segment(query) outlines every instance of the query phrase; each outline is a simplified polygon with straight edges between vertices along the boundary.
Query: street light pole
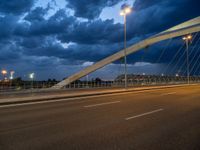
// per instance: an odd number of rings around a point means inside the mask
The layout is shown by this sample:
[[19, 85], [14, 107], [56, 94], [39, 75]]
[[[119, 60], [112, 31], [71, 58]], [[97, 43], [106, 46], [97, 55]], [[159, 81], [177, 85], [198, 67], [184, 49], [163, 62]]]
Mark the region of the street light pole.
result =
[[125, 88], [127, 88], [127, 60], [126, 47], [126, 15], [124, 15], [124, 61], [125, 69], [124, 67], [125, 71], [124, 69], [125, 75]]
[[187, 83], [190, 84], [190, 71], [189, 58], [189, 42], [192, 38], [192, 36], [190, 35], [183, 37], [184, 42], [185, 40], [186, 46], [186, 53], [187, 57], [186, 55], [187, 59], [186, 57], [187, 61]]
[[126, 89], [128, 85], [127, 84], [127, 60], [126, 45], [126, 15], [130, 13], [131, 13], [131, 8], [129, 7], [125, 7], [122, 11], [121, 9], [120, 15], [124, 17], [124, 73], [125, 85], [125, 89]]
[[[6, 80], [7, 70], [4, 70], [4, 68], [1, 72], [3, 76], [3, 89], [4, 87], [4, 83]], [[6, 85], [6, 84], [5, 83], [5, 85]]]
[[31, 89], [33, 89], [33, 82], [35, 74], [36, 73], [31, 73], [29, 76], [31, 80]]
[[186, 46], [187, 60], [187, 81], [189, 85], [190, 83], [190, 77], [189, 64], [189, 52], [188, 54], [189, 48], [189, 44], [187, 39], [186, 42]]

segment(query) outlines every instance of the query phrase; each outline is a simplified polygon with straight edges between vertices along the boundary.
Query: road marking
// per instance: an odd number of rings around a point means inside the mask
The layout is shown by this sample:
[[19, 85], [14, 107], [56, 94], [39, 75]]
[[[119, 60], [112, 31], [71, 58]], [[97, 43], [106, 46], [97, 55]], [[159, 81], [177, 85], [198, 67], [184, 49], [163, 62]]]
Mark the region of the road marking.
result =
[[119, 101], [115, 101], [113, 102], [109, 102], [103, 103], [95, 104], [84, 106], [86, 108], [99, 106], [112, 104], [119, 103], [121, 102]]
[[170, 92], [172, 93], [166, 93], [160, 95], [163, 96], [164, 96], [176, 94], [178, 92]]
[[163, 109], [158, 109], [156, 110], [155, 110], [141, 114], [134, 116], [126, 118], [125, 119], [125, 120], [129, 120], [137, 118], [148, 115], [159, 112], [165, 110]]

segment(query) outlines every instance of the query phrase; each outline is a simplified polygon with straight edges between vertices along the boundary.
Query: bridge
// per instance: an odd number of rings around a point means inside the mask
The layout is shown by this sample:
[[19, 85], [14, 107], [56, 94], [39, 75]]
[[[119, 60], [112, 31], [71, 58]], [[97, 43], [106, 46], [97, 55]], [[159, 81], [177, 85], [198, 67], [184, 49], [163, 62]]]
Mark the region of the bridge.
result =
[[[34, 86], [32, 81], [32, 87], [21, 92], [15, 91], [11, 94], [6, 91], [0, 92], [0, 149], [18, 149], [22, 150], [33, 149], [87, 149], [103, 150], [106, 149], [147, 149], [151, 150], [168, 149], [179, 149], [183, 150], [194, 149], [200, 149], [199, 141], [200, 129], [200, 121], [199, 117], [200, 113], [200, 85], [195, 83], [200, 82], [200, 75], [194, 76], [200, 67], [200, 63], [198, 64], [200, 57], [199, 49], [200, 37], [198, 33], [200, 30], [200, 17], [193, 19], [160, 33], [140, 42], [135, 44], [127, 49], [127, 54], [129, 55], [153, 44], [169, 39], [169, 44], [171, 39], [177, 37], [194, 33], [192, 48], [190, 51], [191, 60], [193, 63], [190, 68], [194, 75], [190, 79], [195, 82], [188, 84], [183, 84], [187, 82], [187, 76], [165, 75], [146, 75], [128, 74], [129, 83], [141, 85], [143, 84], [147, 85], [157, 82], [158, 84], [151, 86], [138, 87], [116, 88], [109, 86], [111, 88], [88, 88], [80, 89], [81, 85], [74, 84], [72, 90], [70, 84], [73, 82], [123, 57], [124, 57], [124, 50], [112, 55], [81, 71], [73, 75], [54, 86], [45, 90]], [[178, 60], [174, 63], [174, 67], [181, 63], [182, 57], [185, 61], [185, 42], [181, 46], [175, 53], [170, 62], [165, 69], [171, 71], [175, 68], [170, 68], [169, 64], [173, 64], [173, 60]], [[124, 76], [120, 73], [115, 80], [118, 82], [124, 82]], [[177, 82], [179, 85], [168, 85], [164, 83]], [[104, 83], [108, 85], [113, 84], [109, 81]], [[184, 67], [186, 63], [182, 63], [180, 68]], [[163, 56], [163, 51], [157, 61]], [[62, 87], [69, 86], [69, 89]], [[166, 46], [164, 50], [168, 50]], [[161, 83], [165, 85], [157, 85]]]
[[[195, 33], [200, 31], [200, 16], [198, 17], [193, 19], [185, 22], [169, 29], [153, 36], [133, 45], [126, 49], [127, 56], [138, 51], [144, 48], [159, 42], [169, 39], [185, 35]], [[93, 65], [88, 67], [77, 73], [71, 76], [57, 84], [52, 87], [52, 89], [58, 89], [62, 88], [79, 79], [101, 68], [115, 61], [120, 59], [120, 58], [124, 57], [124, 49], [120, 51], [98, 62]]]

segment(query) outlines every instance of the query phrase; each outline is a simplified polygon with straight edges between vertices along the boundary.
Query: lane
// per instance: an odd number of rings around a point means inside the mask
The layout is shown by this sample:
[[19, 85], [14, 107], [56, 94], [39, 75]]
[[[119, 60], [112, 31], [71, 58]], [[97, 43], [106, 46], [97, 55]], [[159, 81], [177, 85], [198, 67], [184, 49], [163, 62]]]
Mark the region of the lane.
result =
[[[27, 122], [31, 122], [38, 119], [43, 120], [47, 120], [45, 119], [50, 117], [47, 117], [53, 115], [57, 116], [61, 116], [64, 115], [68, 116], [69, 115], [73, 116], [74, 111], [76, 111], [76, 110], [81, 113], [84, 111], [79, 107], [82, 107], [82, 103], [81, 105], [76, 103], [58, 103], [60, 104], [52, 105], [47, 105], [49, 106], [43, 105], [38, 107], [34, 106], [33, 108], [31, 107], [19, 107], [22, 109], [8, 109], [7, 111], [3, 112], [1, 110], [1, 116], [2, 120], [5, 119], [4, 122], [11, 121], [19, 120], [20, 119], [27, 120]], [[106, 102], [115, 100], [132, 101], [130, 105], [129, 104], [127, 105], [131, 107], [128, 109], [125, 107], [127, 110], [127, 112], [130, 110], [131, 113], [133, 107], [136, 112], [137, 108], [134, 107], [137, 106], [138, 108], [142, 107], [140, 106], [141, 104], [144, 105], [146, 107], [145, 105], [149, 105], [149, 100], [153, 101], [155, 96], [159, 96], [159, 94], [157, 93], [145, 93], [145, 95], [138, 95], [137, 98], [134, 98], [135, 94], [126, 95], [130, 97], [131, 98], [124, 98], [124, 95], [122, 96], [109, 97], [105, 99], [99, 98], [96, 99], [92, 101], [86, 102], [86, 104], [89, 103], [89, 104], [94, 101], [101, 101], [101, 103], [105, 101]], [[123, 105], [120, 105], [121, 109]], [[11, 122], [10, 124], [12, 125], [13, 123]], [[31, 118], [28, 116], [32, 116]], [[169, 103], [169, 101], [166, 102]], [[33, 114], [34, 111], [34, 116]]]
[[[52, 105], [48, 106], [44, 105], [38, 107], [34, 106], [33, 108], [31, 107], [19, 107], [22, 109], [9, 109], [4, 112], [1, 111], [2, 124], [5, 124], [6, 127], [8, 123], [10, 125], [8, 126], [17, 125], [14, 121], [18, 121], [20, 125], [26, 123], [36, 122], [39, 120], [41, 120], [45, 122], [46, 119], [48, 122], [50, 117], [53, 121], [52, 117], [61, 118], [61, 120], [63, 116], [67, 116], [76, 117], [76, 115], [80, 114], [85, 113], [85, 110], [81, 109], [82, 105], [83, 104], [65, 103], [58, 103], [60, 104]], [[135, 94], [126, 95], [129, 97], [124, 99], [124, 95], [105, 98], [107, 99], [98, 98], [92, 101], [86, 102], [86, 104], [95, 101], [104, 102], [120, 100], [127, 101], [131, 101], [131, 105], [130, 102], [119, 105], [120, 107], [116, 109], [126, 109], [126, 111], [125, 112], [121, 112], [122, 114], [126, 112], [132, 114], [131, 113], [134, 108], [134, 111], [139, 113], [141, 112], [137, 110], [140, 109], [148, 111], [152, 109], [154, 109], [153, 102], [157, 105], [157, 101], [156, 99], [154, 100], [155, 96], [156, 97], [160, 95], [157, 93], [145, 93], [145, 95], [136, 95], [135, 99]], [[150, 104], [149, 101], [153, 101]], [[86, 116], [88, 115], [86, 112]], [[169, 101], [166, 102], [169, 103]], [[157, 91], [160, 92], [162, 91]], [[22, 120], [24, 121], [19, 121]]]
[[[93, 98], [91, 100], [85, 99], [74, 102], [61, 102], [48, 104], [24, 106], [0, 109], [0, 149], [73, 149], [144, 149], [149, 147], [153, 149], [161, 149], [179, 147], [185, 149], [192, 144], [192, 148], [198, 148], [198, 145], [196, 141], [200, 136], [199, 125], [200, 90], [196, 87], [191, 89], [187, 87], [185, 88], [177, 88], [141, 93], [132, 93], [128, 94]], [[160, 113], [154, 113], [145, 117], [140, 117], [130, 120], [127, 122], [123, 119], [130, 116], [134, 116], [158, 109], [159, 108], [165, 109]], [[84, 108], [83, 106], [103, 103], [108, 102], [122, 101], [113, 105], [105, 105], [91, 109]], [[172, 92], [177, 92], [173, 94], [163, 96], [164, 93], [170, 93]], [[176, 145], [177, 142], [181, 145]]]

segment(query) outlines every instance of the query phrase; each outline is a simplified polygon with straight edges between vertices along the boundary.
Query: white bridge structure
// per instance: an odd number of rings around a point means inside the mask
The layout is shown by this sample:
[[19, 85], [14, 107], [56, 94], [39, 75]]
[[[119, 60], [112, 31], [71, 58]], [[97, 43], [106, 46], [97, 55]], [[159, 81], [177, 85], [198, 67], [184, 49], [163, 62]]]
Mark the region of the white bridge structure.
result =
[[[194, 33], [200, 31], [200, 16], [198, 17], [180, 24], [162, 32], [144, 40], [137, 43], [127, 48], [126, 51], [127, 55], [131, 54], [142, 49], [151, 45], [159, 42], [165, 40], [181, 36]], [[124, 49], [120, 51], [98, 62], [93, 65], [88, 67], [77, 73], [71, 76], [57, 84], [52, 87], [54, 89], [58, 89], [62, 88], [79, 79], [101, 68], [115, 61], [120, 59], [120, 58], [124, 57]]]

